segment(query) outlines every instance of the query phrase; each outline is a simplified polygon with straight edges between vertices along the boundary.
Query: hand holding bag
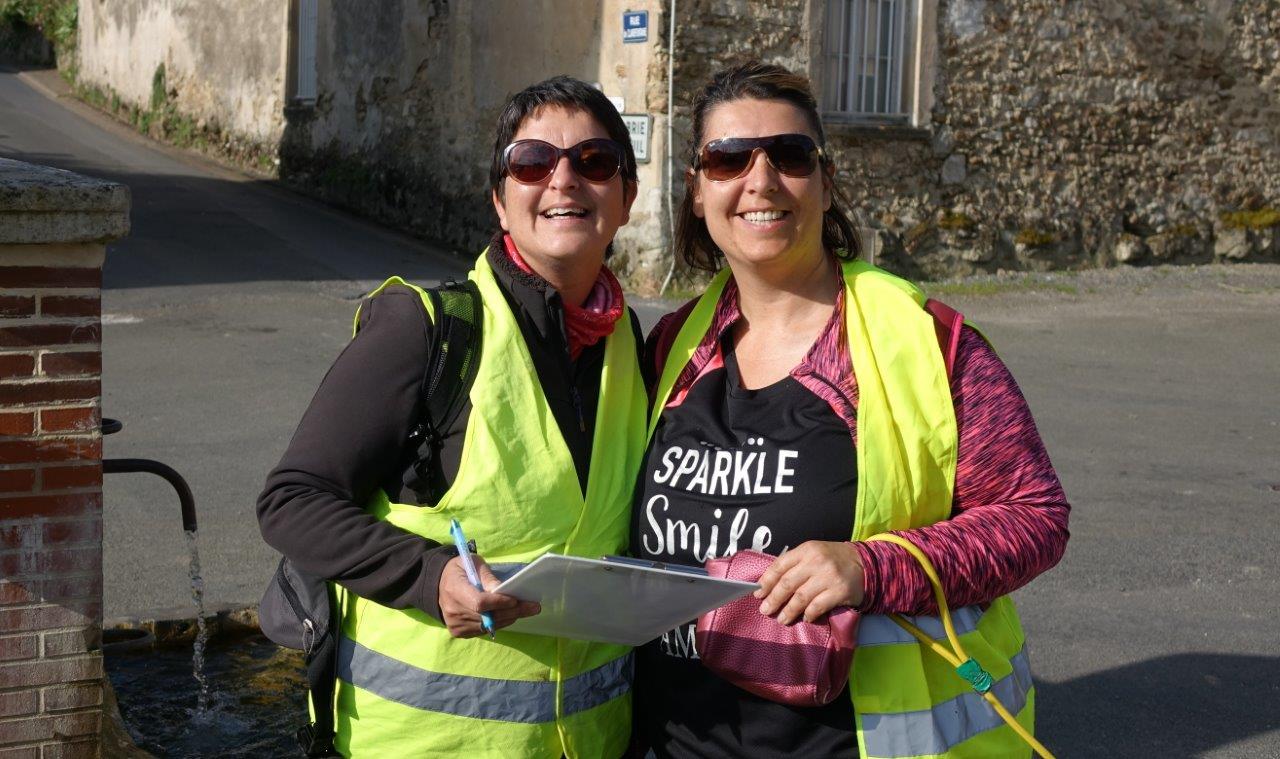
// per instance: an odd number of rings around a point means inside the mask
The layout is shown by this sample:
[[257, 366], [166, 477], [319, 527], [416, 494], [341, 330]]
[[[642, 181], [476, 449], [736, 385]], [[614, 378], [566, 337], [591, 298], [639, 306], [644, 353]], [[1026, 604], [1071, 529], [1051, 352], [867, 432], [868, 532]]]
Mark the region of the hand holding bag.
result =
[[[759, 612], [760, 600], [748, 595], [706, 613], [698, 619], [695, 632], [697, 652], [704, 666], [738, 687], [772, 701], [795, 706], [812, 707], [830, 703], [843, 691], [847, 683], [856, 644], [859, 613], [849, 607], [838, 607], [816, 622], [797, 621], [788, 627]], [[751, 550], [743, 550], [730, 557], [707, 560], [705, 567], [712, 577], [757, 582], [777, 557]]]
[[[764, 698], [792, 706], [819, 706], [830, 702], [844, 690], [851, 669], [860, 615], [850, 607], [837, 607], [817, 623], [798, 622], [788, 627], [759, 613], [759, 601], [750, 595], [702, 615], [696, 624], [696, 648], [704, 666], [735, 685]], [[973, 657], [968, 656], [952, 623], [949, 608], [938, 573], [926, 555], [917, 546], [899, 535], [888, 533], [871, 536], [868, 541], [892, 542], [908, 552], [921, 566], [933, 589], [949, 648], [936, 641], [898, 613], [888, 617], [955, 668], [957, 672], [1036, 753], [1047, 759], [1054, 757], [1004, 706], [992, 691], [992, 678]], [[727, 558], [707, 560], [706, 569], [711, 576], [757, 582], [776, 557], [748, 550]]]

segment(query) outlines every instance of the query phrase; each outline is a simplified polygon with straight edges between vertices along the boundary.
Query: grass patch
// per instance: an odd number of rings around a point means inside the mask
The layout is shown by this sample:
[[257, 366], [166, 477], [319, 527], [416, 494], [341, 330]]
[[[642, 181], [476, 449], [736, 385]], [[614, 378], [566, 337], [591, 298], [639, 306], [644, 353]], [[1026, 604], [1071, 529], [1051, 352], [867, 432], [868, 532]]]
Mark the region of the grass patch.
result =
[[1041, 247], [1049, 245], [1057, 241], [1057, 237], [1053, 233], [1028, 227], [1019, 230], [1014, 239], [1015, 243], [1029, 247]]
[[966, 214], [959, 212], [949, 212], [943, 214], [937, 223], [938, 228], [946, 230], [956, 230], [960, 231], [974, 229], [978, 224], [976, 220]]
[[134, 127], [139, 133], [184, 149], [195, 149], [244, 168], [266, 173], [275, 172], [276, 158], [274, 151], [253, 143], [240, 140], [217, 129], [200, 125], [194, 118], [180, 111], [169, 96], [165, 68], [160, 64], [154, 73], [150, 101], [145, 108], [125, 101], [112, 89], [76, 82], [72, 83], [73, 92], [77, 98]]
[[113, 94], [109, 100], [107, 94], [103, 92], [100, 88], [80, 86], [76, 88], [75, 93], [79, 99], [99, 109], [109, 109], [113, 112], [120, 110], [120, 102], [118, 97]]
[[0, 0], [0, 23], [14, 28], [29, 27], [36, 29], [53, 45], [57, 59], [69, 61], [75, 58], [70, 54], [74, 49], [78, 24], [78, 0]]
[[1241, 229], [1260, 230], [1280, 225], [1280, 210], [1273, 208], [1267, 207], [1252, 211], [1245, 210], [1221, 213], [1220, 217], [1224, 225], [1230, 228]]
[[162, 109], [166, 103], [168, 98], [166, 83], [166, 76], [164, 63], [159, 63], [153, 74], [151, 89], [150, 104], [150, 109], [155, 110]]
[[918, 242], [934, 228], [932, 224], [928, 221], [923, 221], [916, 224], [904, 233], [903, 239], [903, 243], [909, 250], [914, 248]]

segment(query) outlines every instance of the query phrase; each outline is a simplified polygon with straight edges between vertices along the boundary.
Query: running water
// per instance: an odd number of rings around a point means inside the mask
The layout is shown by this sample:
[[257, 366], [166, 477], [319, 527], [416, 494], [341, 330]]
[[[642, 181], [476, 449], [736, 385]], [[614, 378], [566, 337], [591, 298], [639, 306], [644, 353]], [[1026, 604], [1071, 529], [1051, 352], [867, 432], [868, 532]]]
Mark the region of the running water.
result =
[[302, 652], [281, 648], [257, 633], [245, 638], [226, 639], [216, 634], [216, 628], [205, 651], [204, 671], [211, 685], [207, 712], [196, 713], [197, 692], [190, 685], [192, 662], [190, 649], [161, 647], [110, 652], [106, 658], [107, 673], [118, 698], [121, 713], [136, 744], [156, 757], [190, 759], [206, 757], [254, 759], [300, 755], [294, 733], [307, 718], [305, 665]]
[[205, 667], [205, 655], [209, 634], [205, 618], [204, 595], [204, 588], [199, 557], [196, 530], [185, 531], [187, 545], [190, 554], [189, 575], [193, 597], [197, 610], [197, 633], [193, 648], [192, 673], [200, 686], [197, 703], [196, 717], [202, 715], [209, 709], [209, 683], [204, 671]]

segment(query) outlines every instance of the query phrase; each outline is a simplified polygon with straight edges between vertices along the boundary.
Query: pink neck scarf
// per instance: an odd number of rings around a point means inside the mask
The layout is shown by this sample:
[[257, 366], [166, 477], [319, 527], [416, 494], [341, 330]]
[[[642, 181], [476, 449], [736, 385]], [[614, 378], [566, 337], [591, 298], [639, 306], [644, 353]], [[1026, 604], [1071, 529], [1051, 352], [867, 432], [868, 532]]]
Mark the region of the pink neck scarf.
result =
[[[624, 302], [622, 290], [617, 279], [606, 266], [601, 266], [597, 279], [586, 299], [581, 306], [562, 299], [565, 321], [566, 334], [571, 359], [576, 360], [584, 348], [593, 345], [603, 337], [610, 335], [623, 312]], [[506, 252], [514, 264], [525, 273], [542, 279], [523, 259], [509, 233], [503, 237]]]

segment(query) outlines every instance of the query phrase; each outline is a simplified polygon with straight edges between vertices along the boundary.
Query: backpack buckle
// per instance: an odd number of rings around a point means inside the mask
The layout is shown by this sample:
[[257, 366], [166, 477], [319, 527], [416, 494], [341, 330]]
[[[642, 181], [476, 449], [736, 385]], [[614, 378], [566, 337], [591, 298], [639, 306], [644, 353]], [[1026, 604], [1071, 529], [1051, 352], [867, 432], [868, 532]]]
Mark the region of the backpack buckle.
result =
[[313, 724], [306, 724], [296, 731], [295, 738], [299, 746], [307, 757], [331, 757], [340, 756], [332, 747], [332, 738], [325, 740], [317, 740]]

